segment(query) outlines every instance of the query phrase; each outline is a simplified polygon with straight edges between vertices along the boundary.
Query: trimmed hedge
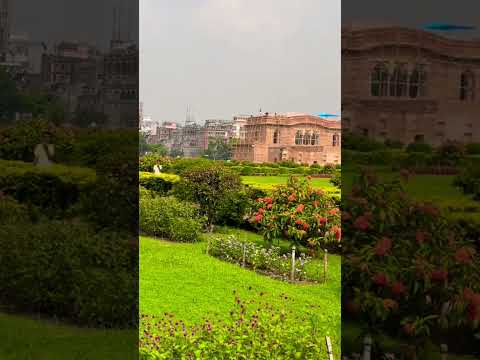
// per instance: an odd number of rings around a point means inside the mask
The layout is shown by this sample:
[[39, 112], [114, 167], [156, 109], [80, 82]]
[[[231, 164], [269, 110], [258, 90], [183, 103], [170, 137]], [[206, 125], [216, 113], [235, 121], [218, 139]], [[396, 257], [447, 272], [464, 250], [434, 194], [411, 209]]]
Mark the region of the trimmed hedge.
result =
[[139, 172], [139, 184], [146, 189], [153, 191], [157, 193], [165, 195], [172, 189], [174, 185], [180, 181], [180, 177], [178, 175], [161, 173], [162, 174], [155, 174], [147, 172]]
[[53, 164], [49, 166], [36, 166], [32, 164], [18, 161], [10, 161], [0, 160], [0, 191], [7, 195], [11, 196], [20, 202], [39, 207], [48, 215], [58, 215], [66, 211], [78, 202], [81, 193], [91, 188], [96, 180], [96, 172], [90, 169], [75, 167], [69, 167], [61, 165]]
[[0, 229], [0, 302], [4, 305], [10, 306], [12, 310], [46, 314], [52, 316], [67, 319], [78, 324], [98, 327], [117, 328], [135, 327], [138, 320], [138, 261], [137, 238], [128, 237], [119, 233], [96, 232], [84, 224], [75, 224], [56, 221], [51, 222], [3, 224]]
[[198, 242], [203, 225], [203, 220], [198, 214], [198, 209], [192, 204], [178, 200], [174, 197], [165, 197], [153, 196], [147, 191], [141, 191], [139, 214], [139, 226], [142, 233], [167, 239], [172, 241], [183, 242]]

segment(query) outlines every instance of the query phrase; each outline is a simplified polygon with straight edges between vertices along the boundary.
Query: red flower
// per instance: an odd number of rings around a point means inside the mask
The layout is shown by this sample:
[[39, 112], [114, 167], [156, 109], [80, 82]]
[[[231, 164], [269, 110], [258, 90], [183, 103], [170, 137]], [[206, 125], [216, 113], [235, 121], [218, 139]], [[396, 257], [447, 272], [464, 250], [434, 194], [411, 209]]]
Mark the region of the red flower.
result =
[[338, 208], [334, 208], [330, 210], [329, 213], [330, 215], [334, 216], [338, 214], [339, 212]]
[[395, 281], [397, 282], [394, 282], [391, 289], [393, 294], [396, 296], [399, 296], [405, 293], [406, 289], [405, 285], [400, 281]]
[[472, 289], [468, 288], [464, 288], [463, 292], [463, 296], [465, 299], [465, 300], [469, 302], [474, 298], [475, 294]]
[[447, 269], [441, 268], [437, 269], [436, 269], [431, 272], [430, 279], [433, 281], [443, 281], [447, 279], [448, 277], [448, 273]]
[[255, 201], [259, 202], [263, 202], [263, 198], [259, 198]]
[[313, 200], [313, 205], [316, 209], [319, 205], [319, 201], [317, 200], [316, 200], [314, 202]]
[[321, 216], [317, 217], [318, 222], [322, 225], [325, 225], [327, 223], [328, 219], [324, 217], [319, 217]]
[[310, 227], [311, 226], [307, 223], [304, 223], [303, 225], [303, 229], [306, 231], [308, 231]]
[[291, 194], [288, 198], [288, 201], [291, 202], [295, 201], [296, 200], [296, 196], [295, 194]]
[[295, 223], [298, 225], [302, 225], [303, 223], [303, 221], [301, 219], [297, 219]]
[[416, 240], [419, 245], [421, 245], [425, 242], [426, 236], [425, 232], [419, 230], [419, 231], [416, 232]]
[[267, 205], [267, 209], [271, 210], [273, 206], [271, 203]]
[[304, 212], [303, 211], [305, 207], [305, 205], [303, 204], [301, 204], [297, 206], [296, 211], [298, 213]]
[[387, 237], [384, 237], [380, 240], [379, 240], [374, 249], [375, 254], [378, 256], [383, 256], [392, 249], [392, 241], [391, 239]]
[[316, 194], [320, 196], [322, 196], [324, 193], [324, 191], [320, 189], [318, 189], [317, 191], [316, 189]]
[[373, 280], [376, 285], [383, 286], [387, 285], [388, 281], [387, 277], [385, 273], [380, 272], [380, 273], [375, 274], [375, 275], [373, 278]]
[[369, 222], [365, 216], [359, 216], [355, 221], [353, 225], [358, 230], [364, 231], [368, 229], [370, 226]]
[[265, 209], [261, 208], [258, 210], [258, 213], [263, 215], [265, 211]]
[[467, 264], [471, 264], [473, 260], [473, 257], [475, 253], [475, 249], [468, 247], [461, 247], [456, 251], [455, 255], [455, 259], [458, 263]]
[[255, 222], [260, 222], [262, 220], [263, 216], [261, 213], [257, 213], [255, 216]]
[[269, 197], [267, 197], [262, 200], [267, 204], [271, 204], [273, 203], [273, 199]]
[[331, 230], [335, 235], [336, 240], [339, 241], [341, 240], [341, 228], [335, 225], [335, 226], [332, 227]]
[[414, 334], [415, 330], [415, 327], [413, 323], [409, 322], [408, 322], [403, 325], [403, 330], [405, 333], [406, 334], [410, 336]]

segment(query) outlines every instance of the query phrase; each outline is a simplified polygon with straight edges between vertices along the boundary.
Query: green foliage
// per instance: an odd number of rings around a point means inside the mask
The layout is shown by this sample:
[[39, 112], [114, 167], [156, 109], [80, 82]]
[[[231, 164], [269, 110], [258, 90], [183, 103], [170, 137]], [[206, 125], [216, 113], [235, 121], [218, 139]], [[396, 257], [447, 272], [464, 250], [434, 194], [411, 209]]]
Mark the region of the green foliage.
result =
[[176, 187], [175, 192], [178, 197], [182, 199], [192, 201], [198, 204], [200, 208], [200, 214], [206, 217], [208, 226], [211, 227], [220, 220], [224, 203], [231, 200], [231, 194], [241, 190], [241, 184], [240, 177], [229, 169], [217, 164], [207, 164], [210, 166], [199, 166], [183, 172], [181, 180]]
[[142, 232], [146, 234], [163, 238], [173, 241], [182, 242], [198, 242], [202, 227], [202, 220], [198, 215], [198, 210], [191, 204], [180, 201], [173, 197], [164, 197], [152, 196], [148, 194], [143, 194], [140, 199], [139, 216], [139, 227]]
[[334, 200], [321, 189], [314, 190], [308, 180], [296, 177], [291, 177], [286, 185], [280, 186], [273, 191], [271, 197], [259, 198], [254, 211], [251, 215], [250, 222], [256, 226], [263, 234], [267, 242], [283, 237], [292, 241], [299, 245], [308, 246], [313, 254], [328, 245], [332, 250], [338, 250], [341, 238], [340, 221], [340, 212]]
[[330, 179], [330, 183], [336, 187], [340, 189], [341, 189], [341, 181], [342, 177], [340, 172], [337, 172], [333, 174], [333, 175]]
[[94, 171], [86, 168], [68, 167], [54, 164], [49, 166], [36, 166], [32, 164], [16, 161], [8, 161], [0, 160], [0, 191], [11, 196], [20, 202], [39, 207], [47, 214], [53, 216], [62, 214], [76, 204], [79, 199], [82, 192], [86, 191], [92, 187], [96, 179], [96, 175]]
[[83, 224], [66, 223], [58, 221], [44, 221], [37, 223], [22, 222], [0, 226], [0, 246], [2, 250], [0, 258], [0, 300], [5, 305], [12, 306], [13, 310], [45, 314], [67, 319], [78, 324], [105, 327], [134, 327], [137, 322], [137, 273], [138, 257], [135, 243], [137, 239], [117, 233], [96, 232]]
[[[209, 243], [209, 254], [221, 259], [227, 261], [253, 268], [253, 270], [262, 272], [277, 278], [289, 281], [292, 269], [292, 262], [290, 254], [281, 255], [280, 247], [271, 246], [266, 248], [249, 241], [240, 241], [233, 234], [226, 237], [218, 236], [212, 238]], [[307, 278], [306, 266], [311, 259], [302, 254], [295, 264], [295, 280], [320, 280], [317, 278]]]
[[226, 160], [231, 159], [232, 155], [232, 144], [222, 139], [214, 138], [209, 140], [208, 147], [206, 151], [202, 154], [212, 160]]
[[454, 185], [461, 188], [465, 194], [473, 195], [474, 199], [479, 200], [480, 202], [480, 166], [470, 166], [463, 169], [462, 173], [457, 176], [454, 181]]
[[158, 154], [147, 154], [145, 155], [140, 157], [139, 162], [139, 171], [144, 172], [153, 172], [154, 164], [155, 166], [158, 162], [163, 167], [163, 171], [167, 171], [170, 167], [171, 164], [173, 160]]
[[[381, 181], [373, 173], [363, 173], [357, 181], [351, 196], [346, 199], [343, 205], [346, 210], [342, 215], [343, 247], [345, 251], [342, 266], [342, 296], [345, 307], [352, 317], [360, 319], [362, 325], [374, 333], [383, 332], [398, 336], [398, 330], [402, 329], [402, 337], [424, 339], [433, 331], [437, 337], [463, 331], [472, 334], [472, 328], [478, 327], [480, 311], [474, 301], [480, 291], [479, 262], [474, 243], [466, 236], [465, 230], [448, 219], [432, 204], [412, 201], [405, 191], [403, 182], [399, 180]], [[453, 300], [456, 305], [444, 312], [444, 304]]]
[[353, 150], [362, 152], [366, 152], [382, 150], [386, 147], [384, 143], [378, 142], [365, 136], [354, 133], [347, 131], [343, 131], [342, 136], [342, 151], [345, 149], [349, 150]]
[[162, 195], [166, 195], [173, 187], [174, 185], [180, 181], [180, 176], [173, 174], [167, 174], [165, 173], [155, 174], [147, 172], [139, 172], [139, 184], [146, 189], [150, 190]]
[[322, 359], [326, 351], [323, 334], [319, 333], [317, 318], [312, 316], [308, 321], [290, 312], [284, 308], [280, 309], [271, 308], [270, 304], [259, 301], [247, 302], [235, 297], [235, 306], [230, 313], [230, 317], [225, 321], [207, 318], [199, 325], [187, 326], [183, 321], [168, 313], [161, 317], [141, 315], [142, 330], [140, 338], [140, 359], [150, 360], [163, 359], [175, 359], [183, 357], [202, 359], [275, 359], [279, 358], [292, 359]]
[[472, 155], [480, 155], [480, 143], [468, 143], [470, 144], [466, 144], [465, 149], [467, 154]]
[[406, 149], [407, 152], [425, 153], [429, 154], [433, 152], [433, 147], [430, 145], [426, 143], [422, 142], [409, 143]]

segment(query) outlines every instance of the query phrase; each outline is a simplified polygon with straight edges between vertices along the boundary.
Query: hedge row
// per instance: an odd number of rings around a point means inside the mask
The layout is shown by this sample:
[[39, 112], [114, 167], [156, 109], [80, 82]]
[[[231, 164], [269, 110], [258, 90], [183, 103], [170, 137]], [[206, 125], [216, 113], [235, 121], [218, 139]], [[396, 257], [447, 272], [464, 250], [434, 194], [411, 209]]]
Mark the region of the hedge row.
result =
[[0, 217], [0, 301], [3, 305], [10, 306], [12, 310], [45, 314], [69, 320], [82, 325], [106, 327], [131, 327], [136, 325], [138, 310], [138, 255], [136, 239], [120, 233], [107, 232], [97, 232], [86, 224], [55, 221], [32, 222], [29, 218], [28, 209], [9, 198], [2, 202], [3, 213], [10, 213], [5, 217]]
[[157, 193], [166, 195], [172, 189], [174, 185], [180, 181], [180, 176], [173, 174], [167, 174], [163, 173], [159, 174], [155, 174], [147, 172], [139, 172], [139, 184], [145, 189], [153, 191]]
[[36, 166], [30, 163], [26, 163], [18, 161], [10, 161], [0, 160], [0, 191], [18, 200], [41, 208], [49, 215], [58, 215], [66, 211], [79, 201], [82, 192], [86, 192], [93, 187], [96, 180], [96, 172], [90, 169], [75, 167], [69, 167], [61, 165], [41, 166]]

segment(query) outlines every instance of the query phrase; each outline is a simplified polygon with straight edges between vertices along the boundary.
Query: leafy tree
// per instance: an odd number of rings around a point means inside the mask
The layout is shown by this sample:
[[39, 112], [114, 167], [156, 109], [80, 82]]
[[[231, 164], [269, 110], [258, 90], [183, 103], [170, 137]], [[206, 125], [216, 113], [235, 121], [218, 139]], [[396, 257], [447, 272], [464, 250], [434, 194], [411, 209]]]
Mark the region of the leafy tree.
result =
[[193, 168], [183, 173], [181, 182], [177, 185], [176, 192], [177, 197], [197, 203], [200, 209], [200, 214], [207, 218], [207, 225], [210, 231], [213, 229], [213, 224], [217, 223], [221, 215], [220, 209], [225, 202], [230, 200], [230, 195], [241, 190], [241, 181], [238, 174], [223, 166], [215, 163], [209, 166], [205, 165]]
[[0, 68], [0, 120], [3, 122], [10, 122], [14, 119], [15, 113], [18, 108], [18, 103], [19, 101], [15, 83], [10, 77], [8, 73], [2, 68]]
[[170, 156], [173, 157], [183, 157], [184, 155], [183, 150], [180, 148], [172, 148], [170, 152]]
[[225, 140], [214, 138], [209, 139], [208, 149], [204, 152], [204, 156], [214, 160], [227, 160], [231, 159], [232, 155], [232, 143], [224, 141]]
[[148, 144], [149, 150], [148, 150], [150, 153], [162, 156], [166, 156], [168, 153], [168, 149], [162, 144]]

